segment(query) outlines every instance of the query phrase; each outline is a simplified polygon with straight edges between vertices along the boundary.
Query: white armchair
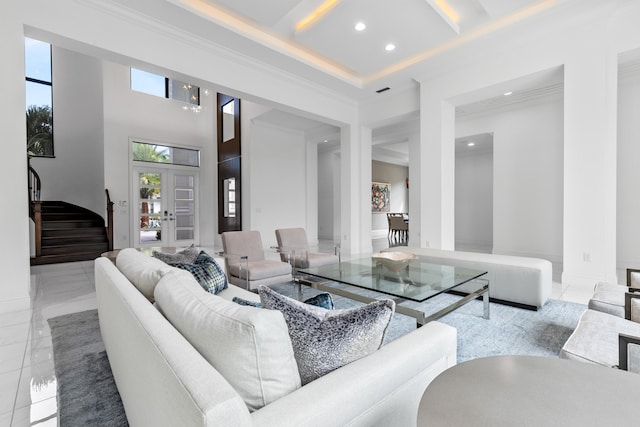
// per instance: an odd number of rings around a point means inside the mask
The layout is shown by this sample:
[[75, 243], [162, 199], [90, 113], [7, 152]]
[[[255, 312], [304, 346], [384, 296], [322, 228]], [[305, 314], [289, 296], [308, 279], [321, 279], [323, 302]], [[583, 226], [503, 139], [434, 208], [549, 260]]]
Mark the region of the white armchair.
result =
[[282, 261], [289, 262], [295, 268], [303, 268], [318, 267], [326, 265], [335, 264], [340, 262], [339, 251], [339, 246], [335, 246], [335, 254], [331, 254], [315, 252], [310, 252], [306, 232], [304, 228], [289, 228], [287, 229], [276, 229], [275, 232], [279, 250]]
[[584, 312], [576, 328], [561, 350], [559, 357], [563, 358], [598, 364], [609, 367], [615, 367], [640, 374], [640, 294], [628, 292], [622, 294], [625, 300], [623, 317], [598, 310], [589, 309]]
[[259, 231], [234, 231], [232, 232], [225, 232], [221, 234], [224, 253], [226, 274], [229, 282], [248, 290], [256, 289], [261, 285], [269, 286], [274, 284], [293, 281], [291, 264], [275, 259], [266, 259]]

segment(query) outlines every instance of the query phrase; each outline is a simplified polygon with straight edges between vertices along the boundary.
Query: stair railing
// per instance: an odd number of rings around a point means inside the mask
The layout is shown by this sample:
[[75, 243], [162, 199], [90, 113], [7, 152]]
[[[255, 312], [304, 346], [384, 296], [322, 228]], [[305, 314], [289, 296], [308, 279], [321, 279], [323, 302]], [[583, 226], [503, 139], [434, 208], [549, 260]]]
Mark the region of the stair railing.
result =
[[29, 201], [32, 202], [36, 201], [40, 201], [41, 189], [41, 180], [36, 170], [31, 166], [30, 161], [30, 157], [28, 157], [28, 187]]
[[28, 156], [28, 184], [29, 210], [30, 216], [34, 222], [35, 226], [35, 253], [36, 257], [41, 256], [42, 242], [42, 203], [40, 199], [41, 193], [41, 180], [38, 173], [30, 164], [30, 156]]
[[106, 228], [108, 240], [108, 245], [109, 251], [113, 251], [114, 244], [113, 243], [114, 228], [113, 209], [114, 204], [111, 200], [108, 189], [105, 189], [107, 201], [107, 224]]

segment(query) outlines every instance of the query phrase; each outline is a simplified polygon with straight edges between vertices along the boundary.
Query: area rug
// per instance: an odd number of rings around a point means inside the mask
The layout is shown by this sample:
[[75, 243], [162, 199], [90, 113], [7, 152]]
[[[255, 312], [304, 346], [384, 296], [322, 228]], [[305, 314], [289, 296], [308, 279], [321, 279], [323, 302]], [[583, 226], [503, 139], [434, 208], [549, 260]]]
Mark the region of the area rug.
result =
[[106, 426], [113, 427], [128, 426], [121, 400], [112, 375], [99, 327], [97, 309], [65, 315], [49, 319], [52, 337], [55, 371], [57, 379], [58, 420], [60, 426]]
[[[49, 319], [52, 332], [55, 368], [58, 384], [58, 396], [59, 420], [61, 426], [128, 426], [119, 394], [115, 385], [100, 334], [97, 311], [90, 310]], [[489, 320], [482, 318], [482, 301], [475, 300], [438, 320], [457, 328], [458, 334], [458, 362], [486, 356], [518, 354], [557, 357], [562, 346], [574, 329], [586, 305], [550, 299], [540, 311], [533, 311], [490, 303], [491, 316]], [[396, 313], [387, 331], [386, 344], [416, 329], [415, 319]], [[444, 294], [421, 306], [430, 313], [436, 311], [459, 297]], [[362, 303], [334, 295], [335, 308], [350, 308]], [[288, 283], [272, 287], [276, 290], [292, 297], [297, 297], [297, 287]], [[304, 298], [317, 294], [317, 290], [304, 288]], [[409, 303], [415, 307], [422, 304]]]
[[[458, 363], [475, 358], [499, 355], [530, 355], [552, 357], [558, 357], [560, 350], [575, 328], [581, 315], [587, 309], [586, 305], [550, 299], [540, 310], [536, 311], [513, 307], [501, 304], [490, 303], [490, 319], [483, 319], [483, 308], [481, 300], [474, 300], [437, 320], [455, 327], [458, 334]], [[392, 341], [416, 328], [415, 319], [396, 313], [388, 329], [385, 344]], [[423, 303], [403, 302], [405, 306], [422, 310], [426, 313], [434, 313], [452, 303], [461, 297], [448, 294], [443, 294]], [[335, 308], [348, 308], [363, 304], [346, 298], [334, 295]], [[298, 291], [291, 283], [272, 286], [275, 290], [295, 298]], [[319, 291], [303, 286], [304, 298], [310, 297]], [[372, 297], [377, 295], [370, 292], [357, 290], [360, 294]], [[340, 287], [344, 285], [331, 284]], [[349, 291], [355, 291], [352, 286]]]

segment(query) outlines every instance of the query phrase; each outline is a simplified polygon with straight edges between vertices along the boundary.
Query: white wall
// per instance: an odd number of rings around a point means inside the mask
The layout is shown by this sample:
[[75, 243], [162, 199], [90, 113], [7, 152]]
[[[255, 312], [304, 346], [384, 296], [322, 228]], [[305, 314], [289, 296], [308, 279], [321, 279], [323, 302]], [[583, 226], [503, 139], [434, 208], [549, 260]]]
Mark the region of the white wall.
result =
[[0, 101], [0, 133], [3, 143], [3, 163], [0, 169], [0, 179], [3, 184], [3, 209], [0, 209], [0, 219], [3, 225], [3, 243], [0, 247], [0, 269], [3, 273], [2, 282], [0, 286], [0, 313], [9, 311], [27, 309], [30, 305], [29, 230], [27, 187], [27, 160], [25, 147], [26, 141], [24, 73], [24, 36], [21, 15], [16, 4], [13, 2], [3, 6], [2, 26], [0, 24], [0, 50], [3, 55], [3, 64], [0, 68], [0, 90], [2, 94]]
[[491, 253], [493, 249], [493, 151], [457, 155], [455, 166], [455, 249]]
[[[114, 247], [119, 248], [132, 246], [131, 211], [135, 210], [130, 192], [130, 138], [134, 138], [164, 143], [168, 145], [184, 146], [200, 149], [201, 165], [199, 169], [200, 197], [199, 209], [200, 215], [200, 245], [213, 245], [217, 226], [217, 173], [215, 135], [216, 124], [215, 105], [215, 92], [208, 96], [201, 95], [202, 112], [198, 113], [183, 110], [184, 103], [130, 90], [130, 67], [105, 61], [103, 70], [104, 82], [104, 176], [105, 186], [109, 189], [112, 200], [116, 203], [114, 215]], [[119, 207], [120, 201], [127, 201], [127, 207]]]
[[481, 116], [459, 119], [456, 124], [456, 137], [482, 133], [494, 133], [493, 217], [493, 253], [542, 257], [554, 261], [561, 261], [563, 252], [563, 104], [561, 97], [555, 96], [544, 100]]
[[640, 159], [640, 121], [637, 114], [640, 110], [640, 71], [636, 70], [620, 76], [618, 95], [618, 134], [617, 217], [617, 268], [623, 271], [618, 276], [618, 283], [626, 283], [625, 268], [640, 268], [640, 222], [638, 213], [640, 212], [640, 194], [639, 190], [640, 180], [640, 169], [638, 159]]
[[[408, 213], [409, 209], [409, 202], [408, 198], [409, 192], [406, 185], [406, 180], [409, 175], [408, 167], [377, 161], [372, 161], [372, 181], [379, 182], [390, 183], [390, 212], [395, 212]], [[388, 230], [388, 223], [386, 213], [372, 213], [372, 231], [379, 233], [374, 233], [374, 237], [378, 237], [387, 236]]]
[[53, 46], [52, 50], [53, 104], [54, 126], [54, 158], [33, 158], [31, 163], [42, 179], [42, 188], [41, 199], [47, 201], [65, 201], [91, 210], [106, 218], [106, 199], [104, 182], [102, 61], [88, 56]]
[[[251, 155], [247, 158], [243, 157], [243, 162], [247, 161], [251, 173], [248, 181], [243, 178], [243, 190], [250, 187], [250, 206], [245, 205], [242, 209], [250, 209], [250, 223], [243, 223], [243, 229], [260, 231], [263, 243], [266, 248], [276, 245], [275, 228], [306, 227], [306, 152], [307, 146], [304, 133], [276, 127], [256, 120], [251, 120], [251, 139], [246, 139], [243, 135], [243, 144], [249, 144]], [[251, 119], [244, 114], [249, 110], [243, 110], [243, 121]]]
[[318, 239], [333, 240], [335, 236], [339, 236], [339, 232], [334, 232], [334, 185], [335, 169], [339, 163], [334, 151], [327, 152], [318, 152]]

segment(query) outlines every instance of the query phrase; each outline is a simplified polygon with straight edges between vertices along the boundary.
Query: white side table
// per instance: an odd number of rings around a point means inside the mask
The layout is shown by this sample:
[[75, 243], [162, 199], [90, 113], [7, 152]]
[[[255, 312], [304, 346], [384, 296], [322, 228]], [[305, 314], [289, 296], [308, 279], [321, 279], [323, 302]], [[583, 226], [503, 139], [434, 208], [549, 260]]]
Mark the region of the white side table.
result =
[[637, 395], [640, 388], [640, 375], [581, 362], [552, 358], [525, 356], [498, 356], [470, 360], [443, 371], [427, 388], [420, 403], [417, 426], [625, 426], [640, 425], [640, 418], [638, 414]]

